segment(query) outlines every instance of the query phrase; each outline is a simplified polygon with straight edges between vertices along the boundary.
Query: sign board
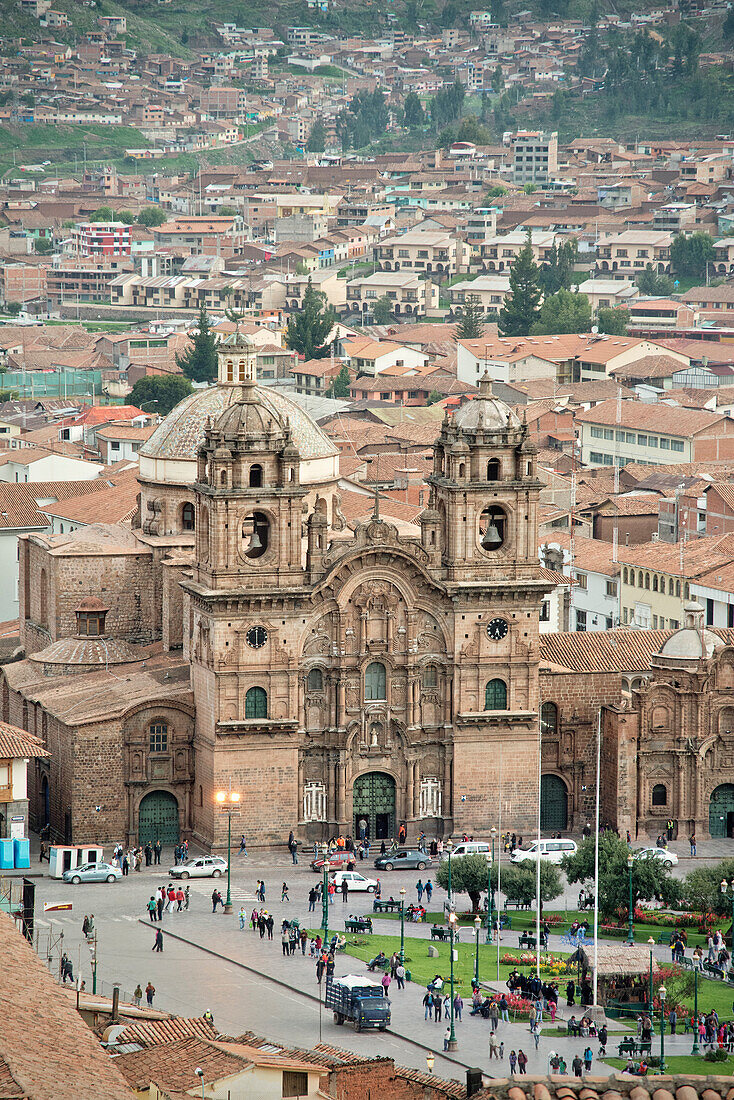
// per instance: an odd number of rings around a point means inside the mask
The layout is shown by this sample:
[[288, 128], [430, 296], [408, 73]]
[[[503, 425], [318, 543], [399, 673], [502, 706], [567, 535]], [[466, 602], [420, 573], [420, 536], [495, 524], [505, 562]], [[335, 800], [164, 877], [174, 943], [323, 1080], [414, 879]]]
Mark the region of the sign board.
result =
[[12, 839], [24, 839], [25, 835], [25, 818], [21, 818], [19, 821], [15, 819], [11, 819], [10, 828], [10, 835]]
[[55, 902], [57, 903], [49, 902], [44, 902], [44, 913], [59, 911], [72, 911], [72, 902]]

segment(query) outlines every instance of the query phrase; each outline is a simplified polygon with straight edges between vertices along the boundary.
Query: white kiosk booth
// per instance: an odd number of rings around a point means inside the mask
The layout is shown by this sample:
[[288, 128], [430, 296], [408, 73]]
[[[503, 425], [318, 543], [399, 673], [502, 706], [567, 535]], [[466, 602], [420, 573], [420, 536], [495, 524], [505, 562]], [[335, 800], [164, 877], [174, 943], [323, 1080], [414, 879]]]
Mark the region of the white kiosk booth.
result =
[[103, 861], [103, 847], [94, 845], [88, 846], [52, 845], [49, 850], [49, 873], [51, 877], [60, 879], [65, 871], [75, 869], [85, 863], [97, 863]]

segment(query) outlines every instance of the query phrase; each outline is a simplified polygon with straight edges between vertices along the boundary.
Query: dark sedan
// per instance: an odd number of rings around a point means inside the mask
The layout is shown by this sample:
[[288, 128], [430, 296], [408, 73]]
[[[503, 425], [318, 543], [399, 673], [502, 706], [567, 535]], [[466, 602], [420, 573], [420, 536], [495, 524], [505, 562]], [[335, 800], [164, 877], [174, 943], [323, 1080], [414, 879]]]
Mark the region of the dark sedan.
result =
[[431, 861], [425, 852], [418, 850], [399, 849], [380, 856], [374, 860], [374, 867], [380, 870], [409, 869], [413, 868], [421, 870], [425, 869]]

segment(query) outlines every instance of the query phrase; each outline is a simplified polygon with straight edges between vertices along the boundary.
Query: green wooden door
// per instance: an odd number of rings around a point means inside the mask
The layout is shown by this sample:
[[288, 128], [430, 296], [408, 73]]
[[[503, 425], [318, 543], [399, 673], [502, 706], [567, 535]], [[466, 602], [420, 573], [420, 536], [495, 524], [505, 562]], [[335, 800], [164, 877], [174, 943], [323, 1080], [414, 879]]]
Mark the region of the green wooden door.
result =
[[565, 784], [558, 776], [547, 774], [541, 776], [541, 832], [556, 832], [566, 830], [568, 822], [568, 798]]
[[711, 796], [709, 811], [709, 831], [712, 838], [734, 837], [734, 784], [723, 784], [714, 789]]
[[396, 837], [395, 797], [395, 782], [392, 777], [384, 773], [372, 772], [358, 777], [354, 783], [353, 796], [354, 836], [360, 836], [359, 820], [365, 818], [368, 824], [368, 838], [372, 841]]
[[168, 791], [154, 791], [145, 796], [141, 802], [139, 810], [139, 823], [138, 840], [139, 844], [144, 844], [149, 841], [154, 844], [157, 839], [164, 845], [179, 844], [179, 827], [178, 804], [176, 798]]

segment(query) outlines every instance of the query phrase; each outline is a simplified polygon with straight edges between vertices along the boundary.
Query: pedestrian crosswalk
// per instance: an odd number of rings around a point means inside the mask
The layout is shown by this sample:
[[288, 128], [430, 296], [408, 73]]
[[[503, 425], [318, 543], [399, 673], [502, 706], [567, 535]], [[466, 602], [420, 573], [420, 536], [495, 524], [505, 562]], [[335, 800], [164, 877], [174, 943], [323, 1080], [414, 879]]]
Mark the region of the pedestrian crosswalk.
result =
[[[220, 880], [208, 880], [189, 881], [188, 885], [192, 894], [199, 894], [210, 897], [214, 889], [218, 889], [222, 892], [223, 896], [226, 895], [226, 882], [224, 883]], [[258, 904], [254, 890], [250, 890], [232, 885], [230, 893], [231, 899], [233, 903], [254, 905]]]

